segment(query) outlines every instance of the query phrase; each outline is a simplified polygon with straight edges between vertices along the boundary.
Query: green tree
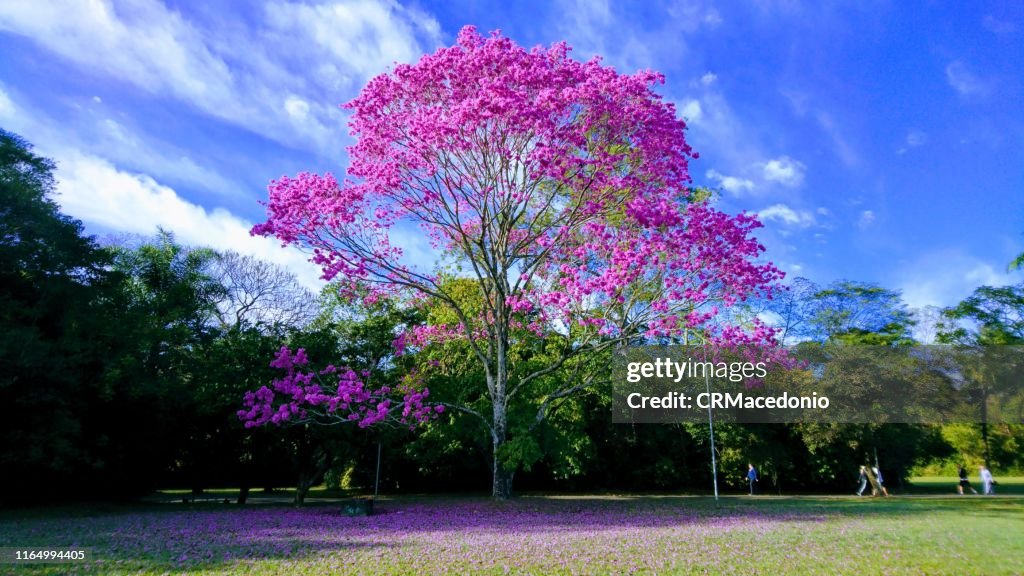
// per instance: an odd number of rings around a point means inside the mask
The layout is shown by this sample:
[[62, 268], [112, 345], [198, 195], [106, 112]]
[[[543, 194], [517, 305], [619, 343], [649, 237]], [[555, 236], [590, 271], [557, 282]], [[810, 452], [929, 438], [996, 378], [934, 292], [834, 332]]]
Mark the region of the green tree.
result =
[[[14, 491], [6, 497], [23, 498], [63, 485], [62, 478], [77, 477], [83, 490], [106, 464], [103, 447], [108, 443], [97, 413], [98, 404], [109, 395], [103, 377], [111, 352], [122, 338], [112, 317], [116, 275], [109, 272], [110, 255], [84, 234], [81, 223], [61, 214], [53, 199], [55, 163], [35, 154], [31, 145], [18, 136], [0, 129], [0, 418], [4, 427], [0, 439], [0, 474]], [[70, 494], [70, 486], [54, 495]]]
[[193, 266], [203, 278], [205, 304], [192, 312], [202, 319], [194, 325], [207, 335], [189, 348], [188, 361], [192, 378], [189, 388], [194, 413], [187, 428], [187, 446], [178, 471], [197, 493], [212, 485], [240, 485], [239, 503], [245, 503], [250, 489], [273, 470], [280, 474], [293, 470], [296, 436], [277, 437], [264, 430], [244, 429], [237, 416], [239, 398], [245, 391], [258, 388], [277, 376], [266, 361], [292, 336], [301, 332], [310, 324], [316, 312], [316, 299], [290, 272], [273, 264], [233, 252], [211, 254], [207, 251], [190, 250], [202, 260]]
[[1024, 251], [1013, 259], [1008, 267], [1011, 270], [1020, 270], [1024, 269]]
[[[944, 321], [940, 324], [937, 342], [959, 346], [964, 363], [967, 390], [976, 394], [975, 399], [981, 410], [980, 427], [984, 463], [991, 467], [993, 442], [991, 438], [990, 409], [1003, 407], [991, 405], [990, 399], [997, 399], [1000, 404], [1017, 403], [1017, 423], [1024, 408], [1019, 381], [1024, 368], [1020, 345], [1024, 345], [1024, 283], [1016, 285], [997, 287], [981, 286], [957, 305], [943, 310]], [[1016, 436], [1015, 430], [1001, 427], [1010, 432], [1009, 437]]]
[[821, 342], [834, 339], [865, 345], [907, 344], [911, 342], [911, 331], [915, 319], [902, 300], [900, 293], [866, 282], [842, 280], [823, 287], [805, 278], [796, 278], [777, 294], [773, 294], [771, 299], [762, 301], [762, 308], [775, 317], [775, 326], [780, 330], [779, 337], [785, 344], [809, 340]]
[[[834, 399], [845, 398], [849, 405], [868, 406], [880, 396], [891, 400], [888, 406], [897, 420], [914, 421], [922, 409], [938, 409], [950, 391], [948, 379], [937, 373], [920, 371], [920, 362], [904, 350], [915, 343], [912, 336], [914, 319], [898, 292], [874, 284], [847, 280], [837, 281], [823, 288], [803, 279], [797, 279], [786, 294], [768, 308], [779, 316], [791, 340], [807, 340], [805, 352], [811, 351], [811, 357], [821, 356], [822, 373], [805, 384]], [[762, 430], [754, 438], [771, 438], [777, 441], [763, 446], [751, 439], [741, 440], [742, 452], [754, 454], [751, 458], [763, 457], [765, 462], [803, 462], [803, 472], [794, 470], [795, 483], [813, 487], [847, 488], [854, 480], [858, 466], [873, 461], [876, 451], [885, 477], [898, 481], [906, 477], [912, 465], [949, 452], [936, 426], [917, 424], [868, 423], [858, 424], [816, 423], [789, 426], [789, 435]], [[902, 387], [904, 394], [897, 395], [892, 392]]]
[[123, 478], [137, 478], [136, 490], [151, 489], [181, 462], [190, 463], [190, 449], [200, 422], [196, 390], [202, 367], [202, 353], [217, 335], [209, 320], [224, 289], [210, 274], [210, 266], [216, 255], [212, 250], [187, 248], [177, 243], [172, 234], [161, 230], [156, 237], [110, 248], [113, 255], [112, 269], [121, 277], [117, 308], [111, 315], [124, 337], [121, 347], [113, 354], [104, 378], [112, 401], [105, 407], [111, 432], [117, 440], [109, 465]]
[[844, 280], [834, 283], [812, 295], [814, 302], [811, 323], [816, 329], [818, 340], [838, 339], [851, 344], [876, 345], [908, 344], [912, 342], [911, 332], [914, 322], [898, 291], [889, 290], [869, 283]]
[[938, 340], [943, 343], [953, 344], [1016, 345], [1024, 344], [1024, 283], [1016, 285], [997, 287], [982, 286], [978, 288], [968, 297], [955, 306], [945, 309], [943, 315], [947, 321], [941, 328]]

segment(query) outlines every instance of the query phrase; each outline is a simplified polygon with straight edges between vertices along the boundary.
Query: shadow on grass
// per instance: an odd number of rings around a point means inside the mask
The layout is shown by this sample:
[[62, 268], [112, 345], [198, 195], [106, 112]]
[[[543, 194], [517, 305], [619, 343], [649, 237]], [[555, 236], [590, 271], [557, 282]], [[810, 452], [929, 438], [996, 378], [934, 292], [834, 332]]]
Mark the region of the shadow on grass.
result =
[[[67, 508], [33, 511], [31, 518], [13, 519], [12, 514], [6, 512], [0, 522], [0, 547], [89, 549], [90, 561], [73, 568], [89, 573], [128, 572], [185, 573], [268, 560], [295, 561], [314, 561], [320, 558], [343, 558], [349, 552], [366, 549], [398, 549], [403, 543], [371, 530], [357, 529], [359, 523], [335, 510], [273, 507], [194, 507], [170, 509], [166, 506], [126, 507], [90, 507], [77, 510]], [[26, 565], [32, 573], [64, 574], [71, 564]]]

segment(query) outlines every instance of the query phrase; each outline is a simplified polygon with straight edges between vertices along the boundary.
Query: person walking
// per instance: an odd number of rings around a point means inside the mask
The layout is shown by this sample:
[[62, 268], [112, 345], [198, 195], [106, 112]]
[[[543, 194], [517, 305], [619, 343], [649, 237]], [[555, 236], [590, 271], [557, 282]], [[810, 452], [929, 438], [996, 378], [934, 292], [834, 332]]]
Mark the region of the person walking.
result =
[[958, 488], [958, 492], [960, 495], [964, 495], [964, 488], [969, 489], [973, 494], [977, 494], [977, 492], [970, 484], [967, 471], [964, 465], [962, 463], [958, 471], [959, 481]]
[[986, 466], [981, 466], [979, 470], [983, 489], [983, 494], [988, 495], [994, 495], [994, 491], [993, 487], [994, 481], [993, 476]]
[[758, 475], [757, 470], [752, 463], [748, 463], [748, 469], [747, 476], [749, 484], [750, 494], [752, 497], [755, 493], [755, 487], [758, 480]]
[[859, 487], [856, 493], [859, 496], [863, 496], [863, 491], [867, 488], [868, 482], [868, 478], [866, 466], [861, 465], [859, 471]]
[[879, 469], [877, 466], [873, 466], [872, 471], [874, 474], [877, 481], [878, 487], [881, 491], [884, 496], [887, 497], [890, 495], [884, 485], [883, 478]]

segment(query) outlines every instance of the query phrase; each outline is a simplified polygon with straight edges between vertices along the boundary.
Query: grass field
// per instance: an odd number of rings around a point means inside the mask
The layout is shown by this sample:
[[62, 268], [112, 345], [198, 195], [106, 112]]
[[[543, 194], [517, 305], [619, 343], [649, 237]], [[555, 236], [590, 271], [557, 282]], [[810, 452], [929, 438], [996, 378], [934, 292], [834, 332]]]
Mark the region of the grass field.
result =
[[707, 497], [664, 496], [526, 497], [500, 504], [481, 498], [404, 498], [379, 500], [373, 517], [342, 516], [337, 504], [318, 504], [299, 509], [278, 505], [237, 506], [214, 502], [187, 505], [170, 503], [128, 507], [73, 507], [0, 512], [0, 547], [88, 547], [93, 557], [86, 563], [25, 566], [0, 563], [0, 572], [46, 574], [374, 574], [385, 573], [592, 574], [599, 573], [762, 574], [1024, 574], [1024, 499], [1017, 496], [925, 496], [887, 498], [732, 496], [717, 502]]

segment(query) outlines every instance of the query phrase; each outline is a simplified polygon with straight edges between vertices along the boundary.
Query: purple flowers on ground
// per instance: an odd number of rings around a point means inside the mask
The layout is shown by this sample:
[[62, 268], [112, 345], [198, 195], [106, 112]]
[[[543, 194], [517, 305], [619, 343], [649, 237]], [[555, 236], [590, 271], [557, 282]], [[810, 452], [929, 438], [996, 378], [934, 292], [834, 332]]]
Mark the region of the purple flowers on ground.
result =
[[[902, 500], [882, 506], [857, 500], [727, 498], [717, 505], [708, 498], [530, 497], [507, 502], [478, 499], [378, 500], [375, 516], [346, 517], [337, 503], [298, 509], [275, 506], [198, 505], [185, 509], [178, 504], [86, 515], [79, 510], [50, 511], [0, 518], [0, 546], [52, 546], [90, 548], [92, 557], [87, 563], [37, 566], [38, 573], [55, 574], [196, 574], [626, 574], [702, 573], [723, 574], [792, 573], [824, 574], [847, 573], [850, 566], [869, 561], [874, 573], [941, 573], [952, 564], [971, 565], [996, 553], [1003, 573], [1020, 573], [1024, 560], [1013, 529], [1022, 514], [1019, 505], [1003, 503], [997, 511], [965, 506], [963, 501]], [[969, 523], [978, 537], [951, 538], [963, 522]], [[980, 513], [984, 521], [970, 524]]]
[[[580, 573], [655, 570], [687, 559], [720, 552], [710, 540], [737, 531], [759, 538], [783, 522], [821, 523], [821, 515], [765, 514], [754, 510], [732, 511], [689, 508], [685, 500], [669, 504], [653, 499], [525, 499], [502, 503], [480, 500], [378, 502], [373, 517], [348, 517], [336, 506], [317, 506], [301, 509], [270, 507], [153, 510], [142, 512], [27, 522], [25, 526], [34, 540], [92, 548], [93, 560], [83, 569], [104, 573], [125, 571], [164, 572], [206, 570], [248, 573], [291, 569], [305, 573], [402, 573], [411, 572]], [[3, 532], [4, 545], [13, 545], [20, 530], [9, 526]]]

